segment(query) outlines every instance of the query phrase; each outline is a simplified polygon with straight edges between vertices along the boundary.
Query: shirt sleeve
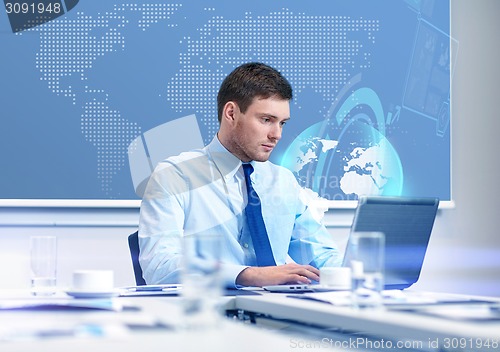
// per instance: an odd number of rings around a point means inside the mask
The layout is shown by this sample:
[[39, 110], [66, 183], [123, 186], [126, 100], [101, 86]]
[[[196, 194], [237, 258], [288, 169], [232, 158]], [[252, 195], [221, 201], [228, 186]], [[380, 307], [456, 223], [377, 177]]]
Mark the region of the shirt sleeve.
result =
[[[143, 276], [147, 284], [180, 283], [179, 275], [181, 260], [184, 212], [185, 197], [190, 193], [186, 192], [187, 186], [181, 174], [177, 172], [173, 166], [167, 166], [162, 168], [158, 167], [152, 175], [149, 181], [141, 204], [139, 226], [140, 265], [143, 271]], [[162, 185], [169, 185], [168, 190]]]
[[342, 261], [336, 244], [332, 236], [322, 222], [322, 217], [318, 217], [318, 209], [314, 206], [312, 202], [307, 203], [300, 193], [304, 191], [297, 183], [296, 187], [297, 197], [297, 206], [296, 217], [289, 249], [289, 254], [292, 259], [298, 263], [305, 264], [309, 264], [317, 268], [325, 266], [340, 266]]
[[[182, 262], [182, 239], [186, 232], [185, 228], [186, 212], [190, 207], [192, 193], [191, 189], [192, 185], [190, 181], [176, 165], [168, 163], [157, 168], [149, 180], [141, 205], [139, 224], [140, 265], [143, 271], [143, 276], [147, 284], [181, 283], [180, 275]], [[236, 278], [247, 266], [242, 263], [225, 262], [224, 257], [228, 253], [222, 254], [221, 275], [222, 284], [226, 287], [235, 287]], [[199, 216], [196, 218], [203, 222], [203, 218]], [[211, 232], [210, 227], [206, 232]]]

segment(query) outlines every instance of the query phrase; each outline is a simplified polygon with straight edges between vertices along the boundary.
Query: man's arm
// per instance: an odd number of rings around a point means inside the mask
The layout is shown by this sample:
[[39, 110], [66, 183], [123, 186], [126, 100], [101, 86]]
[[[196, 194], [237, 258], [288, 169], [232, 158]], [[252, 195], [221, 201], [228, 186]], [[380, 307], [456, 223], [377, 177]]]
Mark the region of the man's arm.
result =
[[[144, 278], [148, 284], [178, 283], [181, 259], [181, 242], [183, 231], [184, 212], [183, 205], [183, 192], [173, 192], [172, 189], [177, 190], [185, 189], [181, 175], [175, 172], [174, 168], [170, 167], [169, 169], [157, 169], [152, 175], [147, 187], [141, 204], [139, 226], [140, 264], [142, 268]], [[168, 190], [163, 187], [168, 184]]]
[[313, 266], [292, 263], [278, 266], [256, 267], [249, 267], [240, 272], [236, 279], [236, 284], [246, 286], [263, 286], [268, 285], [291, 284], [301, 283], [308, 284], [312, 281], [319, 281], [319, 270]]
[[323, 223], [323, 211], [328, 209], [319, 209], [317, 204], [310, 196], [304, 197], [303, 195], [311, 192], [300, 188], [298, 200], [299, 204], [296, 216], [290, 244], [288, 252], [291, 258], [298, 263], [306, 263], [315, 267], [320, 268], [324, 266], [340, 266], [342, 261], [336, 244], [331, 233], [326, 228]]

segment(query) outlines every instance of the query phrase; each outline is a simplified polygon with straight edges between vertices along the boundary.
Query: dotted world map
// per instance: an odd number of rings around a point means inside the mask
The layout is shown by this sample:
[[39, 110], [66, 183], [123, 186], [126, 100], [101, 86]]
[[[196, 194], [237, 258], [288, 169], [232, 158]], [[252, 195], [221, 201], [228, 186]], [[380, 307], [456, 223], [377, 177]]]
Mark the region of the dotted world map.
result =
[[[356, 108], [360, 117], [364, 113], [362, 105], [379, 104], [381, 114], [371, 126], [381, 131], [379, 142], [396, 141], [390, 148], [398, 162], [423, 152], [418, 149], [423, 142], [444, 154], [448, 152], [449, 135], [446, 130], [436, 137], [437, 110], [443, 111], [441, 100], [450, 96], [441, 80], [442, 92], [432, 98], [433, 106], [423, 101], [421, 109], [427, 116], [404, 120], [403, 100], [416, 97], [406, 93], [419, 18], [426, 15], [410, 1], [384, 2], [384, 6], [394, 6], [392, 14], [369, 1], [322, 1], [310, 4], [302, 1], [257, 1], [247, 5], [221, 0], [160, 3], [149, 1], [120, 2], [108, 1], [82, 1], [68, 13], [52, 21], [12, 35], [27, 40], [38, 38], [32, 63], [40, 82], [62, 104], [57, 116], [79, 127], [79, 143], [93, 155], [95, 164], [81, 166], [93, 169], [96, 187], [82, 188], [75, 198], [136, 199], [129, 169], [128, 148], [137, 137], [161, 124], [189, 115], [196, 115], [204, 145], [208, 144], [218, 130], [216, 99], [218, 89], [225, 76], [241, 63], [253, 61], [264, 62], [280, 70], [293, 86], [294, 96], [291, 105], [292, 118], [270, 160], [294, 171], [298, 169], [293, 160], [304, 163], [314, 159], [325, 170], [331, 170], [321, 163], [322, 156], [312, 153], [321, 150], [336, 154], [341, 169], [360, 174], [373, 169], [373, 164], [349, 170], [353, 150], [361, 150], [359, 145], [339, 140], [346, 130], [347, 116], [343, 127], [332, 115], [332, 107], [340, 105], [339, 98], [349, 96], [360, 81], [374, 93], [370, 101], [362, 101]], [[448, 169], [449, 164], [426, 159], [418, 169], [425, 175], [425, 169]], [[304, 149], [315, 137], [335, 147], [325, 149]], [[302, 156], [290, 152], [303, 136]], [[448, 174], [437, 171], [445, 176], [434, 184], [449, 186]], [[361, 129], [350, 136], [371, 134], [369, 130], [360, 125]], [[414, 126], [418, 126], [414, 140], [407, 138]], [[374, 146], [372, 141], [364, 141], [363, 151]], [[304, 175], [296, 175], [299, 179], [309, 172], [303, 164], [300, 168]], [[337, 146], [348, 148], [341, 156]], [[315, 132], [329, 129], [330, 133], [319, 135]], [[447, 63], [447, 56], [441, 52], [441, 61]], [[428, 91], [418, 85], [422, 97]], [[439, 73], [445, 80], [448, 68]], [[360, 121], [374, 119], [363, 115]], [[284, 156], [294, 159], [283, 163]], [[302, 185], [313, 188], [314, 182]], [[320, 129], [313, 126], [319, 123], [323, 124]]]

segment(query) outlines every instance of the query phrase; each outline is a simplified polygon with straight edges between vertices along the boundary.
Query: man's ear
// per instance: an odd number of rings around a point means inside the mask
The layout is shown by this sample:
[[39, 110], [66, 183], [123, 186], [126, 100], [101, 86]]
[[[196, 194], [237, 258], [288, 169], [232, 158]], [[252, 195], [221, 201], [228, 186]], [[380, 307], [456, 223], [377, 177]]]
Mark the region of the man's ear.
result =
[[222, 114], [222, 119], [231, 124], [234, 124], [236, 116], [236, 114], [239, 110], [239, 109], [238, 105], [234, 102], [230, 101], [225, 104]]

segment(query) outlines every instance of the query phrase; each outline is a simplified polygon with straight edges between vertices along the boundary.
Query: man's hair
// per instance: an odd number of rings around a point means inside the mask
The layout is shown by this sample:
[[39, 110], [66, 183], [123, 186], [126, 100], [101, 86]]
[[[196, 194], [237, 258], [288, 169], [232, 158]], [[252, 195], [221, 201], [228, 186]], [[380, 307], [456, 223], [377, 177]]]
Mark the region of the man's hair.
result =
[[265, 64], [256, 62], [244, 64], [236, 68], [226, 77], [222, 83], [217, 96], [218, 114], [219, 123], [221, 122], [223, 109], [226, 103], [233, 100], [238, 106], [241, 112], [245, 113], [247, 109], [256, 97], [264, 99], [275, 97], [285, 100], [291, 100], [293, 96], [291, 84], [275, 69]]

